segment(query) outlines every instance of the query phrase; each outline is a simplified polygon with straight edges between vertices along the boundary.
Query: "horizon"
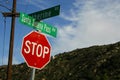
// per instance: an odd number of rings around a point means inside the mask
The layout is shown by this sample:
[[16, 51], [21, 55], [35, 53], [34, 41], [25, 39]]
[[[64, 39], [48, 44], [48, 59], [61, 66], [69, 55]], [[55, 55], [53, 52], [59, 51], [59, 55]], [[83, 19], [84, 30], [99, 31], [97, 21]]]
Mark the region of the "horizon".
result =
[[[67, 1], [55, 0], [51, 1], [47, 0], [39, 0], [41, 1], [35, 0], [20, 0], [22, 1], [17, 1], [17, 12], [23, 12], [27, 14], [28, 14], [46, 9], [52, 7], [57, 6], [55, 5], [60, 5], [60, 15], [46, 19], [42, 20], [42, 21], [55, 27], [58, 29], [57, 37], [55, 38], [52, 37], [45, 34], [47, 37], [50, 43], [51, 43], [52, 49], [51, 55], [53, 56], [58, 54], [61, 53], [71, 51], [78, 48], [84, 48], [96, 45], [105, 45], [115, 43], [120, 41], [120, 26], [119, 20], [120, 22], [120, 0], [110, 0], [112, 1], [106, 0], [91, 0], [93, 1], [85, 0], [70, 0], [69, 2]], [[1, 33], [0, 44], [0, 65], [7, 65], [8, 60], [9, 48], [10, 29], [11, 27], [11, 18], [6, 17], [6, 27], [4, 21], [5, 20], [1, 13], [0, 19], [1, 19], [0, 23], [1, 23], [0, 35]], [[20, 63], [25, 62], [21, 54], [21, 46], [23, 37], [33, 30], [33, 29], [29, 27], [26, 25], [22, 24], [19, 22], [19, 18], [16, 18], [15, 34], [14, 38], [14, 47], [13, 60], [13, 64], [17, 64]], [[7, 4], [4, 0], [1, 0], [0, 3], [1, 4], [11, 8], [12, 2], [13, 1], [8, 0]], [[9, 11], [0, 6], [0, 11], [4, 12], [8, 12]]]

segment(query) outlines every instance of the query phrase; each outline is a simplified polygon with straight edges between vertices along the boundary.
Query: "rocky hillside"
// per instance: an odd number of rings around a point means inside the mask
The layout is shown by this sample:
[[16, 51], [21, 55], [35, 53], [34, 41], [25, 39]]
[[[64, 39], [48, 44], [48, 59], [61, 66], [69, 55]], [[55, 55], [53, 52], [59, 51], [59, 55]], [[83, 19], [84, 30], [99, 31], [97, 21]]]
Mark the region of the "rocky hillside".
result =
[[[120, 42], [118, 42], [118, 43], [106, 45], [98, 46], [94, 46], [86, 48], [81, 49], [77, 49], [73, 51], [69, 52], [65, 52], [57, 55], [51, 58], [51, 61], [44, 69], [40, 70], [36, 70], [35, 80], [120, 80]], [[13, 75], [12, 73], [13, 80], [30, 80], [31, 73], [32, 69], [27, 67], [28, 66], [24, 63], [17, 65], [13, 65]], [[1, 66], [0, 69], [0, 80], [5, 80], [6, 78], [6, 66]]]

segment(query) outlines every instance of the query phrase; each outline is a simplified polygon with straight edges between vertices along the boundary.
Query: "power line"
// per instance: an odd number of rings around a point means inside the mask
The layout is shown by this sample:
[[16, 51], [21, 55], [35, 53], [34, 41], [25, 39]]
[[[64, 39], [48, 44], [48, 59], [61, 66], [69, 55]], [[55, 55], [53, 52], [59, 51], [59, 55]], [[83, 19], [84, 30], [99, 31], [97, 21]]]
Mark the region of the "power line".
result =
[[2, 66], [3, 64], [3, 63], [4, 59], [3, 61], [4, 56], [5, 52], [4, 54], [5, 48], [5, 38], [6, 26], [6, 16], [4, 19], [4, 28], [3, 41], [3, 47], [2, 60]]
[[0, 6], [5, 8], [10, 11], [11, 11], [13, 10], [1, 4], [0, 5]]

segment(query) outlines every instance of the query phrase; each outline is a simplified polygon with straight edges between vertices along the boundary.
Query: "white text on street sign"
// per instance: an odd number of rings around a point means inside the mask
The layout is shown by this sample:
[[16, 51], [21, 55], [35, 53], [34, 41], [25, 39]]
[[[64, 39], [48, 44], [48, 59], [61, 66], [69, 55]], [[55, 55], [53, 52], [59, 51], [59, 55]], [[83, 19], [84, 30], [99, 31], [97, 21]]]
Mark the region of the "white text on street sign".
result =
[[57, 35], [57, 28], [48, 24], [47, 24], [43, 22], [36, 22], [35, 19], [30, 16], [26, 15], [28, 14], [20, 13], [20, 22], [32, 28], [34, 28], [34, 29], [42, 32], [50, 35], [54, 37], [58, 36]]

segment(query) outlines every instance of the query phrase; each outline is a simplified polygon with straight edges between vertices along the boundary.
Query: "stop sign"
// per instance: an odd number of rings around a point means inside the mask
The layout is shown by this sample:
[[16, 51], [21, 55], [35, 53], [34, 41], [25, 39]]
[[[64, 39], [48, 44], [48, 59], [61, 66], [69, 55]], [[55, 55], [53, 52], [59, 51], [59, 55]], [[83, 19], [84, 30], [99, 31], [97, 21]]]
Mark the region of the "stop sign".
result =
[[50, 56], [51, 48], [50, 44], [47, 39], [44, 35], [39, 33], [40, 32], [33, 31], [28, 34], [23, 38], [22, 47], [22, 54], [28, 66], [34, 68], [40, 69], [44, 68], [44, 66], [48, 64], [50, 60]]

